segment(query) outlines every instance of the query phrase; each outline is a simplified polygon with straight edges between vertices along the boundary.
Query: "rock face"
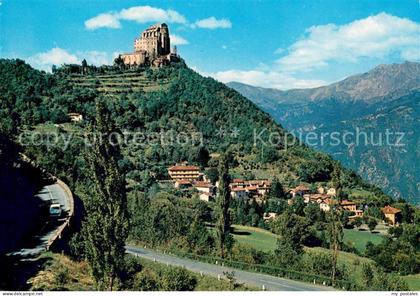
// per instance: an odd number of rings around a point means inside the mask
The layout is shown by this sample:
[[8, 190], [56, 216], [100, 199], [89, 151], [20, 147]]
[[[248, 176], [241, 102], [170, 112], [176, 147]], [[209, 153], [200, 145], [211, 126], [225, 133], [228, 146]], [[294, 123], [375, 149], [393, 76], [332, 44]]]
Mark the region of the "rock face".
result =
[[[317, 149], [329, 153], [396, 198], [402, 197], [416, 203], [420, 203], [420, 177], [416, 170], [420, 165], [419, 123], [418, 119], [420, 99], [420, 63], [406, 62], [401, 64], [381, 65], [366, 73], [349, 77], [339, 82], [327, 86], [311, 89], [298, 89], [286, 91], [260, 88], [234, 82], [227, 84], [240, 92], [273, 116], [276, 120], [289, 130], [306, 135], [314, 130], [317, 134], [337, 132], [342, 135], [346, 132], [366, 132], [373, 140], [374, 144], [383, 136], [384, 143], [387, 130], [394, 133], [391, 143], [373, 146], [369, 137], [370, 145], [346, 145], [314, 144]], [[397, 132], [404, 133], [403, 142], [404, 146], [393, 145], [397, 139]]]
[[141, 33], [140, 37], [134, 40], [134, 52], [120, 55], [120, 57], [126, 65], [133, 66], [142, 66], [147, 65], [157, 66], [157, 67], [169, 64], [171, 61], [175, 61], [179, 59], [175, 48], [171, 53], [169, 30], [167, 25], [164, 23], [151, 26]]

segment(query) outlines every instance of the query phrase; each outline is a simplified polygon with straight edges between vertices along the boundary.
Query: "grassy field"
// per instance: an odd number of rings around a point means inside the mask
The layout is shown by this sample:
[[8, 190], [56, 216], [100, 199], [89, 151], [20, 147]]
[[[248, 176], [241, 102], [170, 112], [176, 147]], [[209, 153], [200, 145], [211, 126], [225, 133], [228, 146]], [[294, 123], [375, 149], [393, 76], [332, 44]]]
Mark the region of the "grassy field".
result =
[[269, 252], [270, 251], [274, 251], [276, 248], [277, 240], [277, 236], [269, 231], [258, 228], [239, 225], [234, 225], [234, 229], [233, 236], [240, 244], [247, 245], [261, 251]]
[[416, 274], [414, 275], [410, 275], [404, 276], [402, 277], [407, 283], [411, 291], [420, 291], [420, 274]]
[[[269, 231], [258, 228], [246, 226], [238, 225], [234, 225], [234, 238], [241, 244], [247, 245], [253, 247], [258, 250], [265, 251], [274, 251], [276, 248], [277, 236]], [[344, 229], [344, 241], [351, 244], [356, 247], [359, 251], [363, 252], [365, 248], [367, 242], [370, 241], [375, 244], [379, 244], [383, 238], [381, 235], [375, 233], [371, 233], [367, 231], [363, 231]]]
[[359, 199], [374, 198], [375, 196], [372, 192], [360, 189], [352, 189], [348, 191], [349, 197], [351, 200], [356, 199], [356, 200]]
[[[348, 270], [356, 281], [360, 282], [362, 279], [362, 267], [363, 263], [374, 263], [371, 259], [364, 257], [359, 256], [355, 254], [346, 252], [339, 252], [338, 263], [347, 267]], [[328, 249], [317, 247], [313, 248], [305, 248], [306, 253], [322, 253], [331, 254], [331, 251]]]
[[[269, 231], [253, 227], [237, 225], [234, 225], [234, 238], [241, 244], [247, 245], [261, 251], [274, 251], [276, 248], [277, 236]], [[345, 265], [354, 275], [355, 279], [360, 280], [362, 275], [361, 272], [362, 264], [365, 262], [373, 262], [370, 259], [356, 255], [356, 254], [344, 252], [340, 252], [339, 257], [339, 263]], [[364, 247], [369, 237], [373, 237], [374, 243], [379, 242], [382, 238], [378, 235], [364, 232], [360, 232], [353, 230], [345, 230], [345, 240], [356, 241], [359, 247]], [[317, 248], [305, 248], [306, 253], [330, 253], [330, 250], [323, 248], [315, 247]]]
[[367, 242], [371, 242], [374, 244], [378, 244], [383, 240], [383, 236], [380, 236], [382, 235], [376, 233], [372, 233], [368, 231], [361, 231], [350, 229], [344, 229], [344, 241], [349, 244], [353, 245], [358, 251], [363, 252], [364, 252]]

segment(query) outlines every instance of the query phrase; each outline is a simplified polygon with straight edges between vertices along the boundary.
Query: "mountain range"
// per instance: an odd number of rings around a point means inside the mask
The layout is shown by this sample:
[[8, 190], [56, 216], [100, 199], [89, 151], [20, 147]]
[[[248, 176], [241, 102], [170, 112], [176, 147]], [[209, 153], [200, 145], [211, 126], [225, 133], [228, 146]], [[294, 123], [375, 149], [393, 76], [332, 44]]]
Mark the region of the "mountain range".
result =
[[[420, 70], [420, 63], [406, 62], [401, 64], [380, 65], [365, 73], [352, 76], [327, 86], [309, 89], [294, 89], [286, 91], [256, 87], [236, 82], [227, 83], [230, 87], [238, 91], [274, 117], [276, 121], [296, 135], [300, 135], [303, 141], [321, 151], [328, 153], [349, 167], [357, 171], [360, 175], [383, 189], [395, 198], [402, 198], [418, 204], [420, 200], [420, 181], [418, 173], [420, 154], [419, 136]], [[308, 137], [311, 132], [317, 134], [318, 140], [309, 142]], [[335, 133], [340, 141], [334, 139], [331, 133]], [[321, 134], [328, 135], [321, 141]]]

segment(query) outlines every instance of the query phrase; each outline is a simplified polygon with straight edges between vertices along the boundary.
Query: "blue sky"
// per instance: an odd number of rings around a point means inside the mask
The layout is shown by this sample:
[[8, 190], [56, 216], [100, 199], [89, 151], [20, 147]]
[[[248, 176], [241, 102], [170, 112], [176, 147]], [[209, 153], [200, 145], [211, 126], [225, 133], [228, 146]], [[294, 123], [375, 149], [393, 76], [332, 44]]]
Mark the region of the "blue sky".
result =
[[189, 66], [206, 75], [212, 76], [224, 82], [235, 80], [254, 85], [284, 89], [318, 86], [336, 81], [353, 74], [364, 72], [381, 63], [399, 63], [405, 60], [420, 61], [420, 10], [418, 0], [305, 1], [279, 0], [266, 1], [248, 0], [223, 1], [219, 0], [172, 1], [50, 0], [0, 0], [0, 57], [18, 57], [26, 60], [36, 68], [47, 70], [54, 64], [78, 62], [84, 58], [95, 64], [110, 63], [117, 53], [132, 51], [133, 41], [143, 29], [157, 22], [165, 22], [169, 25], [172, 43], [178, 43], [178, 51]]

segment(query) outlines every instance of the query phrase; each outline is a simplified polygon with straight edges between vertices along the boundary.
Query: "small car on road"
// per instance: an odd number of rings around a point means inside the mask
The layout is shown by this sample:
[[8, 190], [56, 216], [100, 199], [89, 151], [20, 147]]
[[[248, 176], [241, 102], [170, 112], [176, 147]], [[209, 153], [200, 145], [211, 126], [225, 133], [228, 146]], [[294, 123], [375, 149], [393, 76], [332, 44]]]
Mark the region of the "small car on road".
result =
[[62, 214], [62, 212], [61, 205], [58, 203], [54, 203], [50, 205], [49, 214], [51, 218], [60, 218]]

